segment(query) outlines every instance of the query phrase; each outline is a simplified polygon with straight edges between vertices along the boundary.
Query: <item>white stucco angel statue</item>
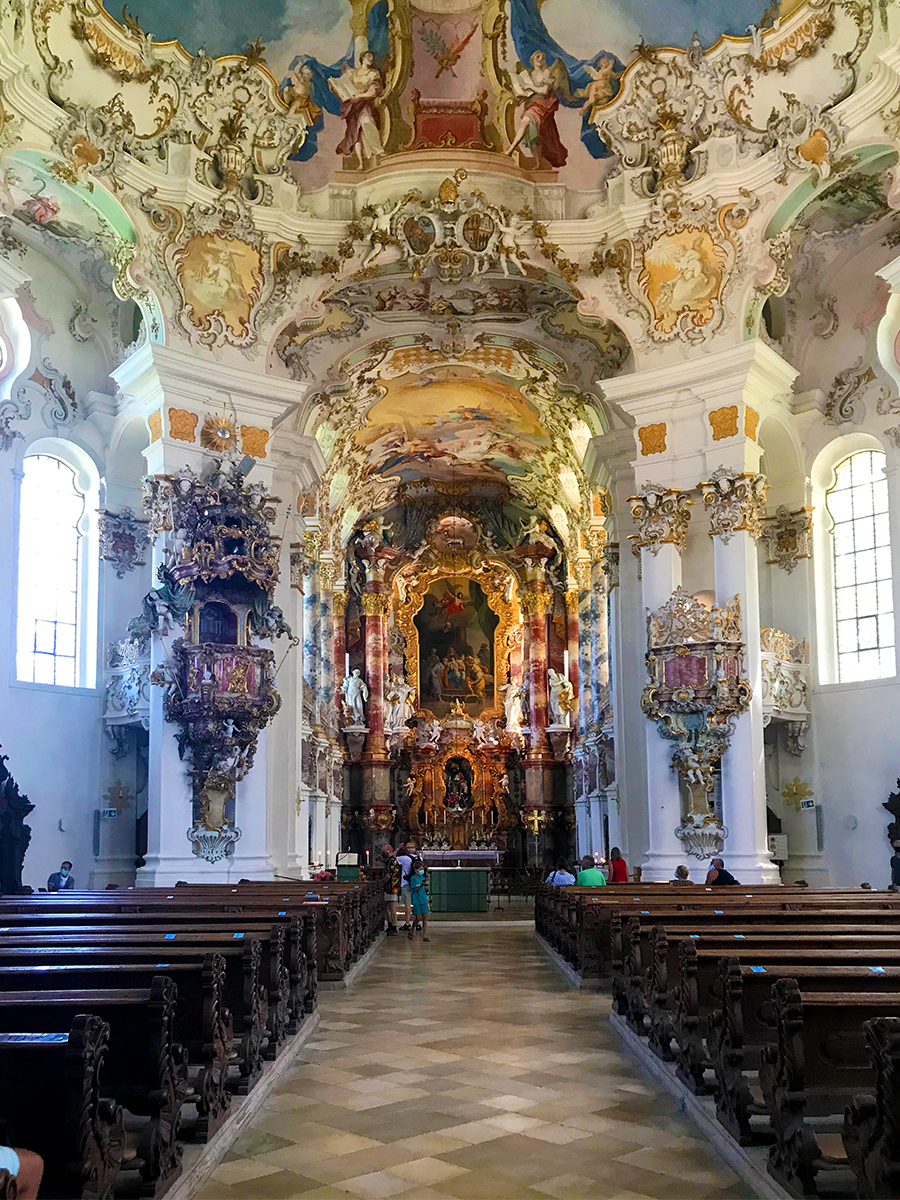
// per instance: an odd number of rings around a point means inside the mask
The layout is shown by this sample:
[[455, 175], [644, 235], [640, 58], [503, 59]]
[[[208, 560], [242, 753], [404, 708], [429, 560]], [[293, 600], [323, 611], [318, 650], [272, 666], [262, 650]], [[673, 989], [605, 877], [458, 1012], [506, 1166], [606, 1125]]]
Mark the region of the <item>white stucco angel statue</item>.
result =
[[575, 706], [574, 694], [571, 683], [561, 674], [553, 668], [548, 668], [549, 707], [550, 725], [566, 726], [570, 725], [570, 718]]
[[415, 693], [415, 689], [404, 680], [398, 677], [395, 673], [390, 673], [385, 692], [386, 699], [389, 703], [387, 726], [389, 730], [405, 730], [407, 721], [413, 717], [414, 707], [411, 700]]
[[503, 692], [505, 713], [506, 729], [511, 732], [517, 732], [524, 723], [523, 701], [525, 694], [525, 689], [523, 685], [515, 681], [510, 681], [500, 690]]
[[369, 689], [358, 668], [352, 671], [351, 675], [345, 677], [341, 685], [341, 692], [352, 715], [353, 723], [360, 726], [365, 726], [365, 703], [369, 697]]

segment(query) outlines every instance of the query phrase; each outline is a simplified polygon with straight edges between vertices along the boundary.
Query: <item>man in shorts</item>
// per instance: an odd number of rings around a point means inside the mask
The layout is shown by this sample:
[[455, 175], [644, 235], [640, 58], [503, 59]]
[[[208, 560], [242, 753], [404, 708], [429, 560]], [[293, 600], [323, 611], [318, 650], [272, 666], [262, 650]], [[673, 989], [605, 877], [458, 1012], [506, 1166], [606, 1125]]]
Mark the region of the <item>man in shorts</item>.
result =
[[401, 897], [402, 875], [402, 868], [390, 844], [383, 844], [382, 849], [382, 854], [384, 861], [384, 877], [383, 894], [387, 909], [387, 935], [397, 935], [397, 908]]
[[410, 882], [410, 877], [415, 846], [413, 843], [401, 844], [397, 848], [396, 856], [402, 872], [400, 898], [400, 903], [405, 906], [405, 919], [404, 932], [412, 929], [412, 912]]

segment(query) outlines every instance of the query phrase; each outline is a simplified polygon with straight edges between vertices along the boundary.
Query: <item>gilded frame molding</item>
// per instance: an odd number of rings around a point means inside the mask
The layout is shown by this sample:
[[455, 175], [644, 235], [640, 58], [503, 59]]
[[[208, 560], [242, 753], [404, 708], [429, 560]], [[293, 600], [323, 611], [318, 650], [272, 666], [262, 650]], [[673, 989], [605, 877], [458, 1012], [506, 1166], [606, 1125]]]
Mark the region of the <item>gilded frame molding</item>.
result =
[[[393, 601], [395, 620], [406, 640], [405, 659], [407, 681], [414, 687], [421, 703], [419, 635], [414, 619], [423, 607], [425, 595], [432, 584], [442, 578], [458, 578], [477, 582], [485, 592], [489, 606], [498, 618], [494, 639], [494, 682], [492, 699], [478, 716], [483, 719], [504, 716], [500, 690], [509, 678], [509, 634], [521, 620], [516, 595], [516, 578], [512, 570], [500, 561], [473, 559], [472, 554], [446, 553], [436, 557], [432, 565], [420, 566], [414, 564], [401, 568], [393, 580]], [[419, 714], [434, 716], [420, 707]], [[405, 595], [405, 600], [401, 598], [401, 588]]]

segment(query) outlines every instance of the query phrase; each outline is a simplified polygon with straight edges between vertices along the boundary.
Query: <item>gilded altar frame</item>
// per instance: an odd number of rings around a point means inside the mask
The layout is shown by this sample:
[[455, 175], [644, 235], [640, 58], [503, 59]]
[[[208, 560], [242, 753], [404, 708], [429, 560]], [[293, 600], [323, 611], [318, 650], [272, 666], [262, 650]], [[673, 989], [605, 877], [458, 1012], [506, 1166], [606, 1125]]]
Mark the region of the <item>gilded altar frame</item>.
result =
[[[457, 821], [471, 820], [473, 828], [496, 832], [516, 826], [516, 818], [508, 807], [508, 798], [501, 781], [506, 769], [503, 754], [495, 747], [473, 751], [469, 738], [456, 736], [436, 754], [413, 764], [410, 775], [413, 781], [413, 790], [409, 803], [407, 820], [410, 828], [419, 829], [419, 816], [424, 815], [427, 828], [444, 830]], [[464, 814], [455, 814], [444, 808], [440, 792], [441, 782], [447, 762], [453, 758], [463, 758], [470, 764], [473, 772], [473, 807]], [[489, 813], [495, 806], [498, 816], [497, 826], [490, 826]]]
[[[479, 715], [482, 719], [499, 718], [505, 715], [500, 691], [509, 678], [509, 635], [521, 619], [516, 595], [517, 581], [515, 574], [507, 565], [497, 560], [475, 559], [468, 553], [446, 553], [437, 557], [432, 565], [420, 566], [414, 564], [401, 568], [393, 579], [393, 601], [395, 620], [405, 639], [406, 680], [416, 689], [416, 695], [421, 702], [420, 656], [419, 633], [414, 619], [422, 609], [427, 591], [434, 582], [442, 578], [468, 579], [479, 584], [485, 593], [489, 606], [499, 619], [494, 635], [494, 671], [493, 698]], [[434, 717], [430, 710], [419, 707], [418, 714], [430, 718]]]

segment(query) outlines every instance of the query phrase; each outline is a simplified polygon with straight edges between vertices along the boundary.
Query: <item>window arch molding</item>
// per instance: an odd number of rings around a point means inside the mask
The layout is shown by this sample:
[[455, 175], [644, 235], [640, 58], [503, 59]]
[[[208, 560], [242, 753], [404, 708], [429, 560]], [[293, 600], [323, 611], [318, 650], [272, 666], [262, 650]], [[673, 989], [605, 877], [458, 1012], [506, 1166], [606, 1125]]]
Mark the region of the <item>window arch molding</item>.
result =
[[837, 483], [839, 467], [855, 454], [866, 451], [883, 454], [888, 496], [888, 508], [893, 586], [893, 612], [895, 624], [898, 607], [898, 568], [900, 496], [898, 496], [897, 457], [893, 447], [873, 433], [858, 431], [833, 439], [816, 455], [810, 474], [812, 495], [816, 626], [816, 656], [819, 685], [857, 686], [887, 683], [896, 680], [896, 671], [890, 676], [873, 676], [857, 680], [841, 679], [839, 671], [836, 590], [834, 563], [834, 523], [828, 505], [828, 495]]
[[[54, 690], [96, 690], [98, 672], [99, 595], [98, 510], [101, 506], [101, 471], [92, 452], [79, 443], [36, 431], [19, 443], [17, 456], [13, 545], [12, 634], [15, 651], [11, 656], [11, 684], [25, 687], [48, 687]], [[55, 459], [71, 470], [74, 489], [82, 498], [82, 510], [78, 518], [77, 574], [76, 643], [74, 684], [36, 680], [19, 660], [20, 606], [25, 567], [22, 556], [23, 487], [28, 460], [39, 456]], [[21, 613], [22, 621], [27, 620], [27, 614]]]

